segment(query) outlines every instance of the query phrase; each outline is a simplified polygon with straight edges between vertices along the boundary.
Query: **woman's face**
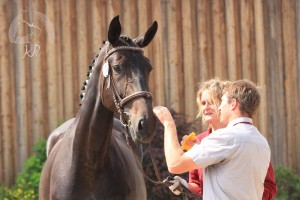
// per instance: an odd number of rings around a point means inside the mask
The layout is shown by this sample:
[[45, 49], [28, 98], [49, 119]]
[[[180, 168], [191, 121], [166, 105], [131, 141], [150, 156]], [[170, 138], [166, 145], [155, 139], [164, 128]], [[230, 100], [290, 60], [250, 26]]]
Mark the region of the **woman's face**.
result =
[[218, 110], [218, 104], [216, 107], [213, 103], [210, 96], [208, 91], [206, 90], [205, 90], [202, 92], [200, 104], [200, 108], [202, 113], [202, 115], [205, 121], [209, 124], [219, 123], [220, 118], [219, 117], [217, 110]]

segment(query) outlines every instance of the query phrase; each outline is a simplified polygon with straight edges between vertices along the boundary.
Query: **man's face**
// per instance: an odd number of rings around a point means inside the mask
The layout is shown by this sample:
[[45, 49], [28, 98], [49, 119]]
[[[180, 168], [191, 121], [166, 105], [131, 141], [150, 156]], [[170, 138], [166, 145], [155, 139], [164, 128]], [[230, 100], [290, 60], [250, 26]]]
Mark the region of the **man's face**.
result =
[[226, 93], [222, 96], [221, 101], [222, 99], [221, 104], [218, 109], [219, 109], [220, 113], [220, 122], [227, 125], [229, 122], [230, 117], [230, 113], [231, 109], [230, 108], [230, 103], [229, 105], [228, 100], [227, 93]]

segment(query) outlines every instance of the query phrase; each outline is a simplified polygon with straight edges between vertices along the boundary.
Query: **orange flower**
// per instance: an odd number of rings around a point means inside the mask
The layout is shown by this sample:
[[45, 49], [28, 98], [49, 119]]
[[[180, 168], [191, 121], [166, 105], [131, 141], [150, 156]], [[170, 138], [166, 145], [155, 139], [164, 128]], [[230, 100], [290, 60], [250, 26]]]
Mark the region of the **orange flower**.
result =
[[182, 150], [185, 150], [186, 151], [192, 148], [192, 146], [190, 146], [190, 143], [194, 143], [196, 139], [196, 135], [195, 132], [191, 132], [187, 137], [186, 136], [182, 142], [182, 147], [181, 145]]

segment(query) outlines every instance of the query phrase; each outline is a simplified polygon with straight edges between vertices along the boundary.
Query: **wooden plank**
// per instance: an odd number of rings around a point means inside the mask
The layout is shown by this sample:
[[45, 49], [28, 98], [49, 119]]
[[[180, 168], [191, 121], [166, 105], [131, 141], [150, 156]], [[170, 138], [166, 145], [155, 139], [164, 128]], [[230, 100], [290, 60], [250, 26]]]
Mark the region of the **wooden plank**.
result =
[[[47, 72], [47, 68], [46, 55], [47, 57], [46, 50], [46, 34], [48, 35], [48, 21], [49, 19], [44, 14], [45, 12], [45, 2], [43, 1], [39, 3], [39, 8], [38, 8], [40, 11], [44, 16], [44, 21], [40, 20], [41, 25], [43, 28], [43, 34], [39, 37], [40, 43], [40, 47], [41, 55], [40, 53], [41, 61], [41, 78], [40, 76], [41, 82], [41, 97], [42, 101], [41, 112], [42, 119], [40, 119], [41, 127], [40, 132], [36, 132], [35, 135], [34, 141], [35, 143], [42, 137], [46, 135], [49, 129], [48, 124], [48, 112], [47, 105], [48, 107], [47, 96], [47, 73], [43, 73], [43, 72]], [[54, 30], [50, 30], [49, 31], [51, 31], [54, 35]]]
[[252, 0], [248, 0], [246, 1], [241, 1], [240, 7], [241, 19], [241, 38], [242, 66], [242, 78], [245, 78], [254, 81], [253, 78], [253, 72], [252, 67], [255, 63], [251, 62], [253, 61], [252, 54], [253, 42], [251, 38], [252, 37], [251, 35], [253, 31], [253, 13]]
[[[142, 34], [147, 30], [148, 26], [150, 23], [147, 18], [152, 18], [152, 12], [151, 14], [152, 7], [151, 2], [146, 0], [139, 0], [141, 1], [137, 1], [137, 34], [133, 36], [135, 38]], [[153, 96], [153, 100], [155, 103], [158, 96], [157, 94], [156, 96], [156, 90], [154, 84], [155, 73], [157, 69], [153, 62], [154, 61], [153, 56], [155, 53], [152, 52], [153, 48], [153, 41], [150, 45], [143, 49], [144, 51], [144, 55], [150, 59], [153, 68], [154, 68], [149, 77], [149, 89]], [[154, 41], [157, 37], [157, 34], [154, 39]]]
[[57, 116], [58, 121], [56, 122], [57, 124], [58, 125], [67, 119], [65, 115], [64, 96], [64, 79], [63, 72], [64, 74], [63, 68], [66, 67], [63, 62], [64, 58], [63, 51], [63, 45], [64, 41], [63, 37], [62, 20], [61, 21], [62, 15], [65, 19], [65, 14], [60, 11], [65, 7], [61, 6], [61, 1], [55, 1], [54, 7], [55, 23], [54, 21], [55, 35], [55, 42], [56, 50], [55, 48], [56, 66], [55, 64], [56, 70], [56, 86], [57, 90], [55, 93], [57, 100], [58, 103], [56, 104]]
[[[27, 93], [26, 76], [26, 69], [24, 57], [25, 53], [24, 49], [24, 45], [20, 45], [14, 44], [14, 54], [16, 59], [15, 60], [15, 69], [16, 91], [16, 108], [17, 116], [16, 120], [17, 126], [17, 138], [18, 144], [17, 148], [18, 160], [17, 167], [19, 172], [23, 168], [24, 162], [28, 156], [27, 135], [28, 130], [27, 117], [27, 110], [28, 112], [26, 93]], [[18, 9], [23, 10], [23, 2], [19, 1], [15, 3], [14, 14], [15, 18], [18, 14]], [[23, 24], [21, 22], [18, 26], [20, 35], [25, 35], [24, 28]]]
[[[25, 114], [27, 126], [27, 132], [22, 134], [22, 143], [25, 139], [26, 141], [26, 145], [27, 157], [23, 158], [26, 160], [27, 158], [30, 154], [32, 143], [32, 114], [33, 116], [32, 109], [32, 93], [31, 80], [30, 61], [32, 56], [34, 55], [32, 51], [30, 46], [32, 42], [35, 39], [29, 39], [29, 40], [25, 45], [24, 43], [25, 51], [25, 52], [23, 56], [25, 70], [23, 75], [25, 76], [25, 85], [26, 91], [25, 89], [26, 101], [26, 114]], [[27, 0], [24, 0], [23, 3], [23, 14], [23, 23], [24, 35], [29, 35], [30, 33], [30, 26], [28, 25], [29, 19], [29, 15], [31, 11], [31, 10], [27, 8], [31, 8]]]
[[212, 14], [213, 30], [213, 57], [214, 75], [218, 78], [223, 79], [227, 77], [227, 68], [226, 47], [226, 43], [225, 36], [226, 38], [225, 27], [225, 13], [224, 11], [225, 7], [224, 0], [213, 0], [212, 3], [212, 10], [213, 16]]
[[78, 18], [82, 17], [76, 13], [77, 7], [76, 0], [71, 0], [70, 8], [71, 12], [70, 11], [71, 23], [71, 47], [70, 52], [71, 50], [72, 70], [73, 92], [72, 97], [73, 95], [73, 116], [75, 116], [79, 109], [79, 105], [80, 99], [79, 97], [80, 93], [80, 88], [79, 83], [82, 83], [82, 81], [79, 81], [79, 69], [80, 67], [78, 62], [80, 55], [77, 50], [78, 50], [80, 46], [78, 45], [77, 41], [79, 29], [82, 28], [77, 26], [77, 18]]
[[64, 16], [61, 18], [62, 26], [62, 67], [63, 75], [62, 73], [63, 85], [63, 93], [64, 115], [64, 119], [68, 119], [74, 116], [73, 107], [74, 103], [73, 94], [73, 76], [72, 78], [73, 72], [71, 49], [72, 48], [71, 43], [71, 12], [70, 7], [71, 9], [70, 2], [68, 1], [61, 1], [61, 7], [64, 8], [61, 12], [61, 16]]
[[152, 92], [155, 87], [155, 97], [157, 105], [164, 105], [166, 104], [165, 95], [164, 85], [165, 80], [164, 79], [165, 75], [165, 71], [163, 65], [164, 56], [163, 53], [163, 48], [161, 44], [163, 43], [163, 24], [162, 9], [160, 4], [156, 2], [153, 1], [152, 6], [152, 15], [150, 24], [148, 20], [144, 22], [148, 27], [143, 31], [146, 31], [152, 24], [154, 20], [156, 20], [158, 24], [158, 29], [155, 37], [148, 47], [145, 48], [150, 49], [151, 49], [152, 55], [152, 59], [151, 59], [153, 67], [152, 75], [151, 73], [150, 76], [151, 77], [154, 84], [154, 88], [151, 90]]
[[[4, 179], [5, 174], [4, 159], [4, 153], [3, 149], [4, 149], [3, 139], [4, 131], [2, 127], [4, 126], [4, 120], [2, 116], [2, 98], [0, 98], [0, 183], [4, 183], [5, 177]], [[0, 3], [0, 24], [2, 24], [1, 28], [0, 26], [0, 31], [5, 32], [6, 25], [5, 12], [4, 7], [6, 2], [2, 1]], [[4, 45], [6, 41], [5, 40], [4, 34], [1, 34], [0, 37], [0, 65], [3, 66], [5, 61], [5, 56], [1, 56], [3, 55]], [[2, 76], [3, 73], [0, 67], [0, 94], [2, 94], [2, 89], [3, 91], [2, 87], [7, 87], [5, 83], [5, 86], [2, 82], [3, 79]], [[3, 97], [2, 95], [0, 96]]]
[[182, 8], [181, 12], [184, 13], [182, 16], [183, 51], [185, 52], [183, 55], [183, 62], [184, 84], [185, 89], [184, 91], [185, 111], [185, 115], [188, 120], [193, 120], [196, 115], [196, 107], [195, 103], [190, 103], [190, 101], [195, 99], [195, 84], [196, 86], [195, 74], [197, 74], [197, 67], [195, 63], [196, 59], [193, 53], [196, 51], [197, 45], [195, 45], [195, 32], [193, 32], [193, 27], [195, 27], [195, 19], [192, 15], [194, 11], [192, 2], [191, 0], [182, 2]]
[[[85, 1], [77, 0], [76, 12], [78, 17], [77, 18], [77, 31], [78, 35], [76, 40], [78, 44], [77, 54], [79, 55], [78, 58], [78, 68], [79, 66], [78, 72], [78, 76], [79, 82], [77, 86], [77, 94], [75, 91], [75, 95], [79, 102], [79, 95], [80, 91], [79, 90], [82, 85], [83, 81], [87, 79], [86, 73], [88, 69], [89, 62], [91, 58], [88, 58], [89, 45], [88, 44], [88, 33], [89, 28], [88, 23], [86, 23], [88, 20], [88, 15], [87, 4]], [[77, 105], [75, 104], [78, 109], [78, 103]], [[99, 41], [98, 44], [100, 43]]]
[[[119, 15], [119, 18], [122, 22], [123, 20], [123, 12], [124, 14], [123, 5], [123, 1], [121, 0], [108, 0], [107, 3], [106, 9], [107, 13], [107, 20], [105, 24], [107, 27], [111, 21], [115, 16]], [[106, 31], [106, 36], [107, 34], [108, 26], [105, 31]]]
[[47, 21], [48, 25], [47, 28], [47, 32], [45, 41], [46, 55], [46, 60], [47, 82], [47, 108], [48, 112], [47, 119], [47, 123], [48, 127], [43, 134], [44, 137], [47, 138], [48, 134], [57, 127], [59, 119], [58, 118], [58, 109], [59, 109], [58, 105], [60, 104], [58, 100], [58, 82], [57, 77], [58, 71], [57, 60], [58, 60], [56, 52], [57, 47], [54, 40], [58, 37], [55, 33], [54, 25], [55, 21], [55, 3], [52, 1], [45, 1], [45, 14], [49, 21]]
[[296, 138], [294, 133], [298, 131], [297, 126], [298, 128], [297, 121], [298, 117], [294, 115], [297, 108], [295, 105], [297, 105], [295, 97], [298, 96], [296, 87], [297, 83], [297, 68], [296, 70], [297, 62], [296, 45], [295, 40], [296, 42], [295, 13], [295, 1], [291, 0], [289, 1], [282, 1], [282, 13], [283, 37], [283, 48], [284, 62], [285, 70], [284, 68], [285, 77], [286, 107], [286, 114], [287, 128], [286, 133], [287, 139], [288, 161], [288, 165], [294, 169], [296, 168]]
[[138, 23], [136, 13], [137, 8], [136, 7], [137, 5], [136, 0], [123, 0], [123, 18], [121, 19], [123, 24], [122, 29], [124, 34], [128, 35], [129, 37], [133, 37], [137, 36], [137, 25]]
[[[240, 2], [242, 2], [238, 0], [234, 0], [234, 7], [235, 13], [234, 17], [235, 29], [235, 40], [236, 62], [236, 79], [241, 79], [242, 77], [242, 67], [241, 69], [242, 63], [241, 41], [241, 25], [240, 8]], [[228, 79], [231, 80], [235, 80], [233, 79]]]
[[[9, 60], [9, 56], [7, 35], [3, 34], [0, 37], [0, 84], [0, 96], [3, 98], [0, 98], [0, 160], [0, 167], [2, 168], [0, 171], [0, 183], [4, 183], [7, 185], [12, 185], [15, 174], [15, 166], [13, 154], [14, 149], [13, 142], [13, 134], [12, 130], [14, 125], [12, 119], [12, 105], [11, 96], [13, 95], [13, 91], [11, 89], [11, 82]], [[6, 19], [7, 13], [6, 6], [7, 2], [5, 1], [0, 3], [0, 25], [1, 23], [0, 31], [3, 33], [9, 33], [9, 25]]]
[[199, 43], [199, 57], [198, 55], [199, 62], [198, 60], [200, 71], [199, 69], [200, 76], [199, 82], [200, 80], [200, 82], [204, 81], [213, 77], [213, 61], [212, 48], [213, 44], [212, 39], [212, 26], [210, 22], [212, 21], [211, 16], [211, 2], [210, 2], [206, 0], [200, 0], [198, 1], [197, 2], [197, 12], [198, 26], [197, 24], [198, 30], [197, 30], [199, 37], [198, 39]]
[[[92, 0], [91, 3], [91, 9], [90, 7], [91, 14], [92, 14], [90, 19], [92, 23], [90, 26], [90, 29], [92, 33], [92, 37], [90, 43], [91, 44], [89, 54], [89, 59], [92, 61], [98, 51], [99, 47], [99, 43], [103, 41], [104, 39], [101, 35], [101, 28], [103, 25], [104, 24], [101, 17], [103, 13], [102, 14], [100, 9], [104, 5], [100, 5], [97, 0]], [[107, 38], [107, 34], [106, 33], [105, 39]]]
[[167, 51], [165, 53], [168, 59], [168, 61], [165, 66], [166, 67], [165, 72], [165, 92], [166, 96], [167, 106], [177, 112], [184, 113], [184, 101], [181, 100], [184, 94], [183, 87], [183, 78], [182, 53], [181, 49], [183, 48], [182, 33], [181, 28], [182, 24], [181, 13], [182, 13], [181, 8], [181, 1], [174, 0], [172, 1], [168, 1], [166, 5], [167, 12], [166, 21], [167, 27], [167, 31], [164, 31], [163, 38], [168, 41], [166, 45]]
[[266, 82], [266, 74], [265, 70], [266, 70], [265, 66], [266, 62], [265, 61], [264, 30], [263, 13], [263, 9], [262, 0], [254, 0], [254, 9], [255, 13], [254, 18], [255, 29], [256, 53], [256, 60], [257, 78], [257, 82], [260, 88], [261, 99], [261, 103], [259, 108], [258, 111], [258, 127], [261, 133], [268, 139], [268, 133], [267, 129], [268, 125], [267, 116], [267, 108], [266, 101], [267, 103]]
[[[297, 42], [297, 67], [298, 71], [297, 76], [297, 80], [299, 80], [300, 78], [300, 42], [299, 38], [300, 30], [300, 1], [296, 1], [295, 11], [296, 19], [296, 24]], [[296, 162], [296, 171], [299, 175], [300, 173], [300, 148], [296, 148], [296, 157], [297, 155]], [[298, 118], [299, 120], [300, 110], [300, 105], [299, 101], [296, 101], [296, 109], [297, 113], [296, 115]], [[296, 146], [299, 146], [300, 144], [300, 135], [298, 134], [296, 134]], [[297, 86], [297, 91], [298, 97], [295, 99], [300, 99], [300, 87], [298, 83]], [[297, 124], [298, 126], [297, 130], [299, 130], [299, 124]]]
[[[12, 88], [12, 91], [10, 93], [10, 113], [11, 117], [10, 119], [11, 127], [10, 125], [11, 144], [13, 148], [10, 156], [14, 163], [12, 167], [13, 167], [14, 175], [9, 179], [14, 180], [15, 180], [15, 176], [19, 171], [19, 147], [18, 142], [17, 121], [16, 99], [16, 86], [17, 84], [15, 80], [16, 69], [15, 68], [16, 59], [14, 59], [15, 53], [15, 45], [17, 45], [11, 42], [7, 41], [6, 42], [7, 52], [12, 52], [7, 55], [8, 59], [9, 73], [9, 79], [8, 88]], [[12, 21], [10, 20], [13, 19], [16, 15], [14, 7], [14, 4], [10, 1], [8, 1], [4, 8], [7, 25], [6, 24], [7, 29], [7, 33]]]
[[226, 0], [225, 3], [226, 26], [226, 42], [227, 50], [226, 48], [227, 54], [227, 55], [228, 76], [226, 78], [230, 80], [236, 80], [237, 78], [237, 65], [236, 46], [236, 19], [235, 21], [237, 11], [235, 8], [236, 1], [232, 0]]
[[282, 21], [281, 0], [267, 0], [264, 5], [264, 12], [265, 28], [264, 30], [266, 35], [265, 40], [266, 48], [266, 61], [267, 85], [268, 99], [270, 99], [267, 104], [268, 108], [268, 129], [269, 135], [272, 135], [271, 139], [272, 159], [275, 166], [283, 165], [287, 166], [287, 140], [286, 135], [281, 133], [286, 133], [287, 128], [286, 119], [285, 114], [286, 116], [285, 100], [284, 77], [282, 72], [284, 71], [283, 56], [282, 36], [283, 32], [281, 25], [282, 25]]
[[42, 70], [41, 58], [43, 54], [41, 47], [41, 42], [40, 38], [42, 37], [44, 31], [45, 31], [43, 26], [40, 20], [35, 13], [38, 12], [42, 13], [43, 11], [39, 10], [39, 1], [33, 1], [28, 5], [30, 5], [29, 9], [29, 23], [33, 25], [33, 26], [37, 28], [31, 28], [28, 30], [30, 34], [35, 34], [37, 35], [36, 39], [32, 40], [29, 45], [31, 51], [35, 52], [30, 59], [31, 79], [31, 87], [32, 92], [31, 94], [32, 98], [31, 102], [32, 108], [32, 133], [27, 133], [29, 138], [28, 141], [28, 145], [31, 146], [38, 140], [39, 134], [43, 134], [43, 118], [48, 116], [43, 116], [43, 105], [42, 101], [47, 99], [42, 98], [42, 80], [43, 82], [42, 76], [43, 68]]

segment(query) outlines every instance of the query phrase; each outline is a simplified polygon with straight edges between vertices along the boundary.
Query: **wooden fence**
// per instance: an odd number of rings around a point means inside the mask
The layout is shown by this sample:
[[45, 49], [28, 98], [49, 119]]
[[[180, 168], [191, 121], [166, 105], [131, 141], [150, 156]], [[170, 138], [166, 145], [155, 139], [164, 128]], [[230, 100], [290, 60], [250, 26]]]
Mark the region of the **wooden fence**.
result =
[[[196, 112], [195, 94], [197, 83], [215, 77], [232, 80], [247, 78], [258, 84], [261, 88], [262, 104], [258, 113], [255, 117], [255, 123], [268, 140], [272, 151], [272, 161], [275, 166], [288, 166], [300, 173], [300, 136], [300, 87], [298, 82], [300, 75], [300, 1], [294, 0], [95, 0], [88, 1], [80, 0], [13, 0], [0, 0], [0, 7], [0, 134], [0, 183], [12, 184], [15, 176], [23, 167], [25, 161], [31, 154], [30, 148], [40, 138], [46, 138], [50, 132], [62, 122], [74, 116], [78, 110], [80, 87], [86, 76], [87, 67], [106, 38], [109, 21], [115, 16], [119, 14], [124, 33], [131, 37], [135, 37], [142, 33], [157, 19], [159, 27], [155, 40], [146, 48], [145, 54], [151, 59], [154, 69], [150, 77], [150, 88], [154, 96], [154, 104], [161, 104], [187, 116], [188, 120], [195, 119]], [[205, 128], [200, 126], [199, 131]]]

